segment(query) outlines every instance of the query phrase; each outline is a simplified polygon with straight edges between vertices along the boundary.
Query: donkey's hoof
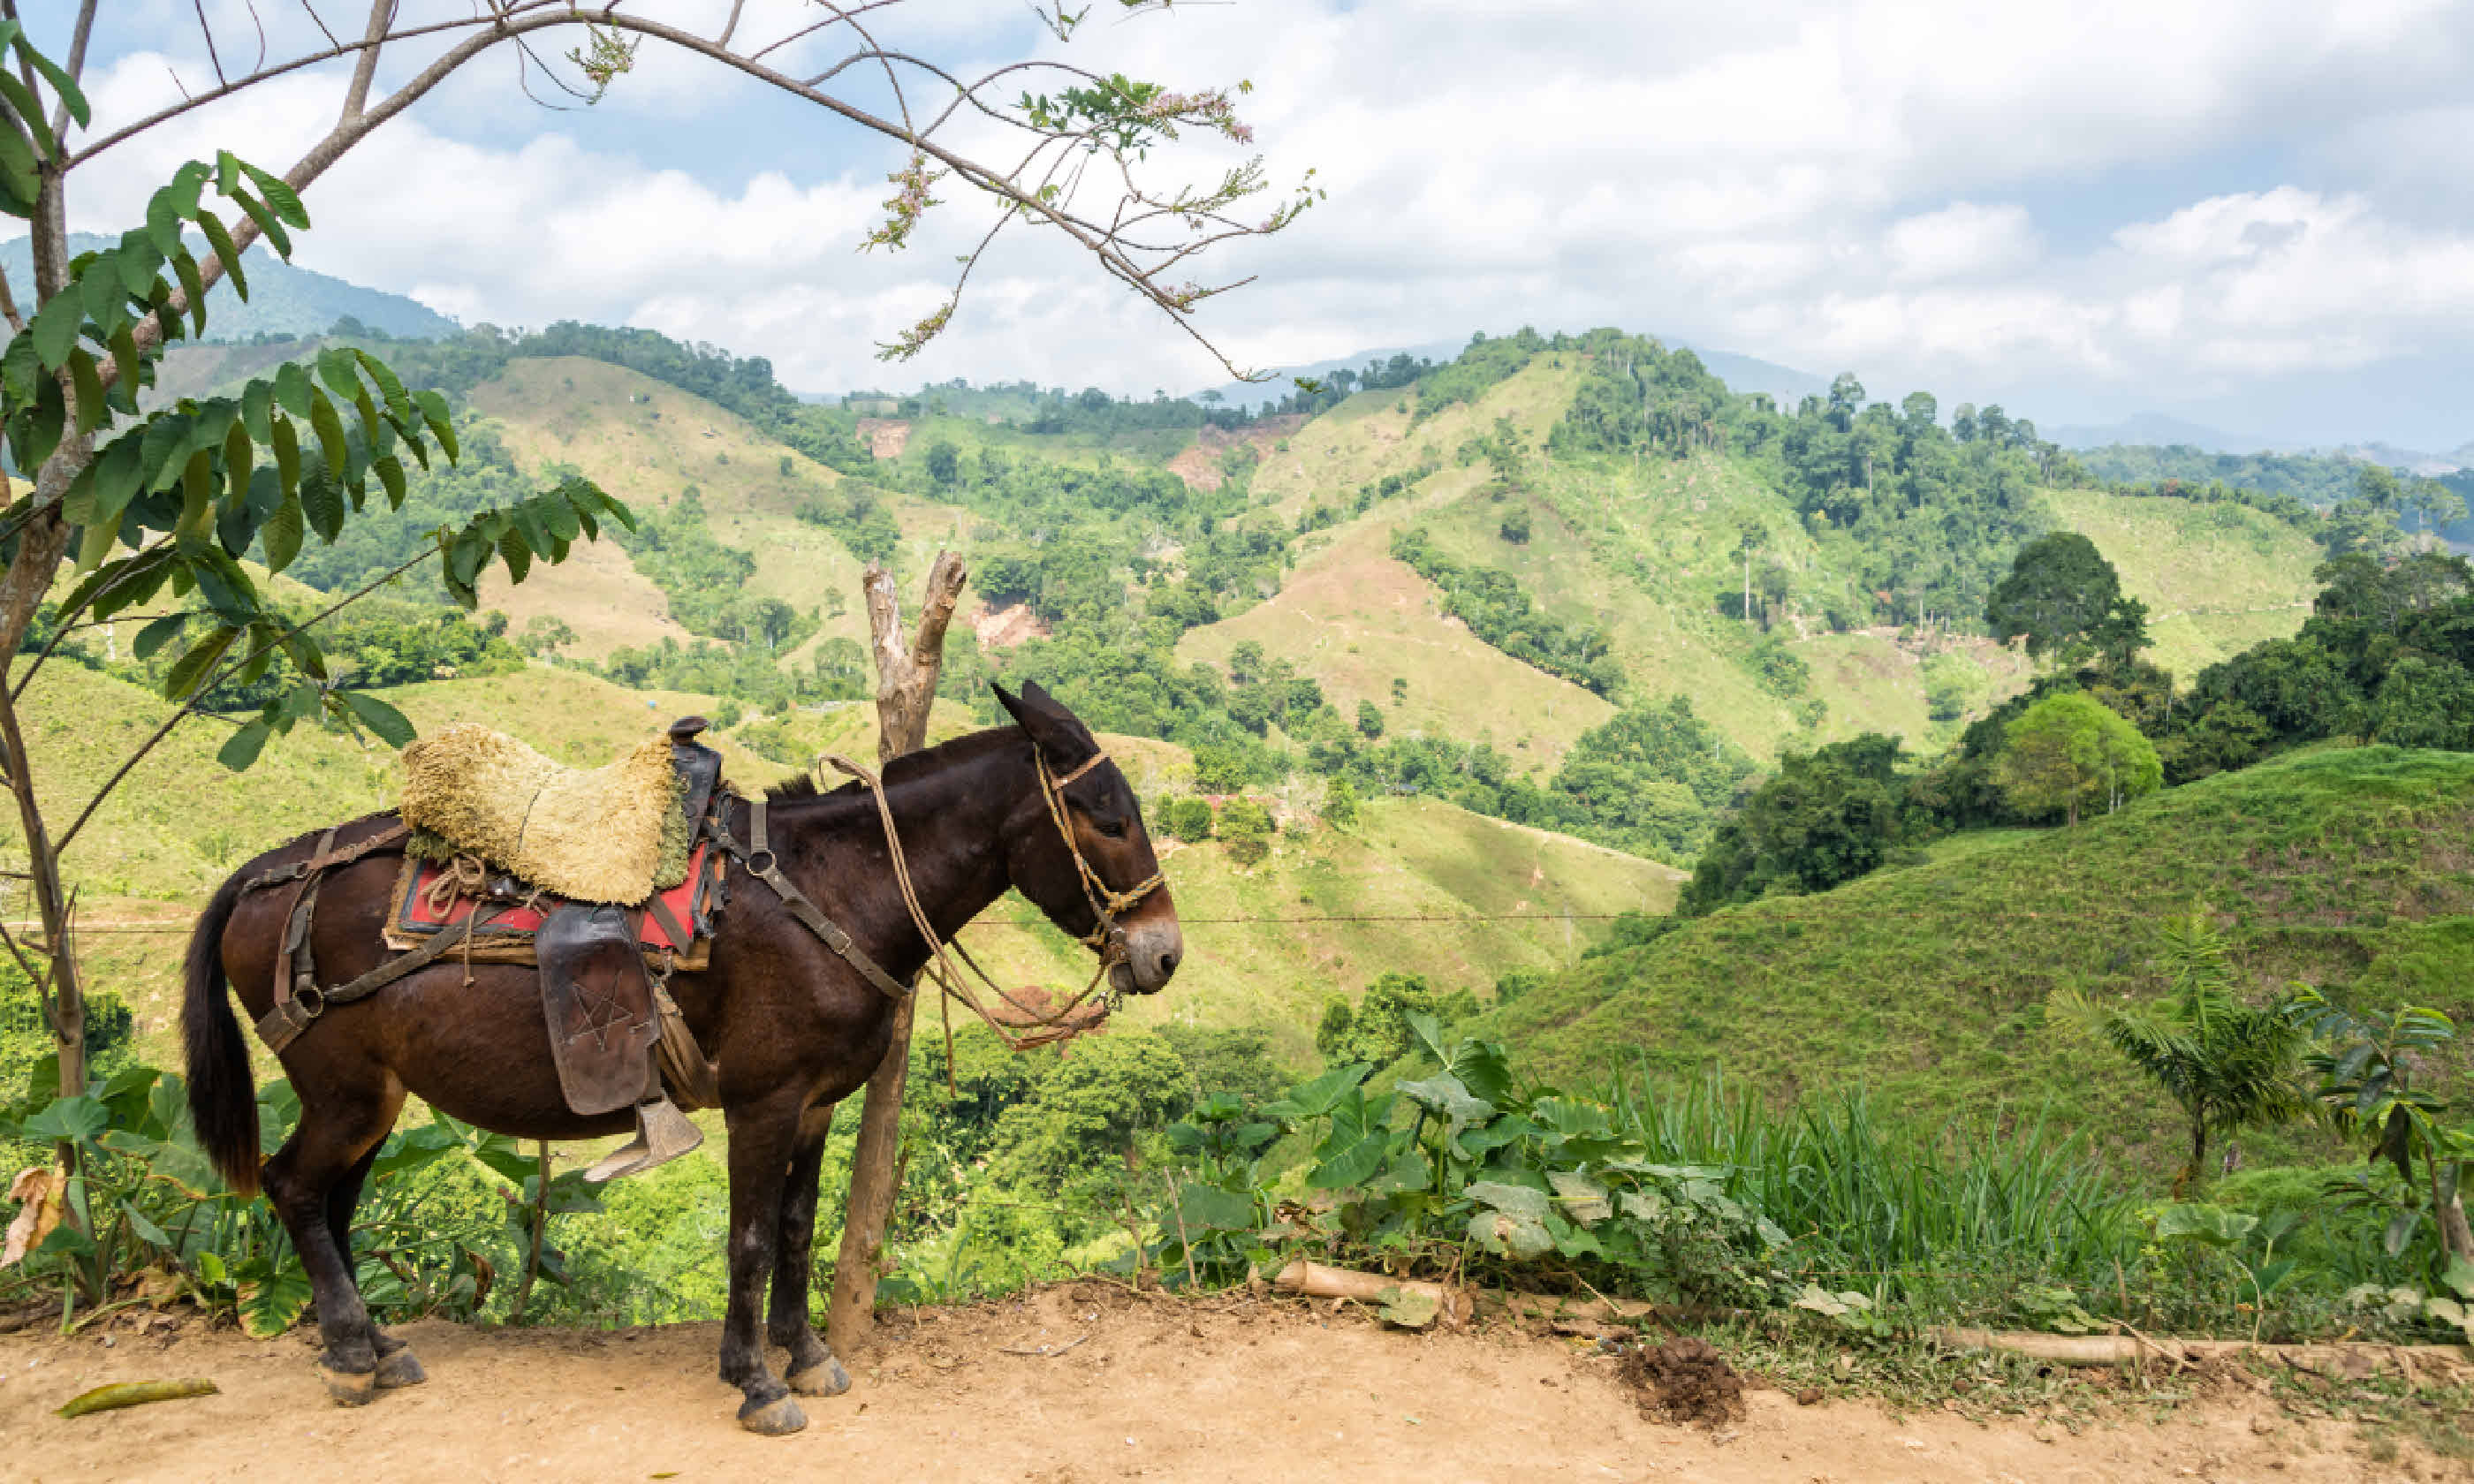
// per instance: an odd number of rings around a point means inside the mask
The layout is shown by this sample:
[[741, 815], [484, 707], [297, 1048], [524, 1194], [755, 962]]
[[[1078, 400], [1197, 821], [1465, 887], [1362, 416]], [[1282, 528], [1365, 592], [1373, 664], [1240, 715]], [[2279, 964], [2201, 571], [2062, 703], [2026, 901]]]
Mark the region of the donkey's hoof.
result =
[[408, 1347], [400, 1347], [381, 1358], [375, 1373], [375, 1385], [378, 1390], [395, 1389], [424, 1383], [427, 1378], [424, 1370]]
[[768, 1401], [759, 1402], [752, 1399], [740, 1408], [739, 1421], [743, 1429], [762, 1435], [770, 1436], [788, 1435], [802, 1430], [807, 1424], [805, 1414], [791, 1396], [785, 1395]]
[[340, 1406], [359, 1406], [369, 1404], [375, 1398], [377, 1385], [377, 1371], [355, 1373], [338, 1371], [322, 1361], [317, 1366], [318, 1373], [331, 1400]]
[[824, 1359], [807, 1367], [790, 1372], [785, 1378], [793, 1392], [803, 1396], [835, 1397], [846, 1393], [852, 1384], [850, 1376], [837, 1357], [828, 1355]]

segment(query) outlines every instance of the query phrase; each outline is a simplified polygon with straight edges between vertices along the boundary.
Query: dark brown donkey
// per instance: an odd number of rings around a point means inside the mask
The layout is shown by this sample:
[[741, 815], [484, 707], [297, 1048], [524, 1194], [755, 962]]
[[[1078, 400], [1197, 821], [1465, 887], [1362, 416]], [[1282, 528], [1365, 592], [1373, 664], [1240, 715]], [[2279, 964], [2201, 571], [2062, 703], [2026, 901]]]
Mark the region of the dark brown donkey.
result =
[[[698, 1041], [716, 1064], [729, 1137], [729, 1298], [718, 1374], [744, 1392], [741, 1424], [766, 1434], [797, 1430], [806, 1421], [791, 1394], [837, 1396], [850, 1378], [810, 1326], [808, 1292], [820, 1157], [834, 1105], [864, 1084], [888, 1046], [892, 1002], [789, 914], [769, 887], [734, 864], [707, 971], [677, 974], [670, 987]], [[586, 1118], [566, 1112], [532, 969], [463, 964], [449, 958], [321, 1017], [279, 1055], [302, 1104], [298, 1130], [263, 1165], [263, 1185], [308, 1270], [325, 1347], [319, 1363], [338, 1401], [424, 1378], [408, 1349], [375, 1327], [357, 1292], [348, 1245], [352, 1213], [373, 1160], [408, 1094], [482, 1128], [528, 1138], [580, 1139], [629, 1132], [629, 1112]], [[1079, 719], [1032, 684], [1019, 698], [997, 692], [1020, 726], [981, 732], [891, 762], [883, 778], [919, 902], [941, 938], [1015, 887], [1063, 930], [1083, 937], [1099, 924], [1073, 852], [1113, 892], [1153, 879], [1158, 867], [1132, 791], [1113, 762], [1080, 771], [1101, 750]], [[232, 1186], [251, 1191], [261, 1182], [256, 1109], [246, 1044], [226, 994], [227, 976], [254, 1020], [267, 1012], [287, 892], [243, 890], [246, 881], [308, 855], [313, 835], [249, 862], [217, 892], [196, 929], [187, 957], [184, 1019], [191, 1104], [199, 1136]], [[855, 784], [825, 794], [795, 784], [768, 804], [770, 841], [783, 873], [894, 976], [910, 983], [931, 954], [899, 895], [876, 802]], [[340, 982], [376, 967], [400, 861], [383, 851], [335, 872], [321, 886], [311, 942], [321, 982]], [[1150, 994], [1167, 984], [1183, 945], [1170, 892], [1161, 886], [1126, 910], [1114, 988]], [[1039, 762], [1062, 786], [1072, 851], [1047, 803]], [[747, 802], [729, 800], [723, 818], [738, 841], [749, 840]], [[382, 817], [345, 826], [338, 848], [383, 828]], [[765, 1340], [788, 1352], [787, 1382], [768, 1366]]]

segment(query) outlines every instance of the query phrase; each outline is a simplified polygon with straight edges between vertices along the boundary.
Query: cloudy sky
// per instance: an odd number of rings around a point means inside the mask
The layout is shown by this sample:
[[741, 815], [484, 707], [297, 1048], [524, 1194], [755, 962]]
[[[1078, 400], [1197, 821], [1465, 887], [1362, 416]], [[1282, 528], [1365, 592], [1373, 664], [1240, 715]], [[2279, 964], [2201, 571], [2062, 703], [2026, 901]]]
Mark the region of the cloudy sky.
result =
[[[1152, 164], [1159, 180], [1215, 172], [1259, 152], [1275, 182], [1312, 172], [1330, 196], [1285, 234], [1226, 252], [1223, 276], [1260, 275], [1197, 318], [1232, 359], [1252, 369], [1514, 328], [1617, 325], [1827, 373], [1855, 369], [1878, 395], [1922, 385], [2061, 425], [2156, 411], [2296, 443], [2375, 439], [2430, 450], [2474, 436], [2474, 6], [2443, 0], [2079, 0], [2064, 3], [1568, 0], [1179, 0], [1169, 12], [1120, 16], [1103, 0], [1068, 47], [1045, 36], [1024, 0], [900, 0], [868, 15], [880, 43], [966, 72], [1039, 56], [1190, 87], [1249, 80], [1252, 147], [1199, 139]], [[536, 326], [563, 317], [639, 324], [771, 358], [787, 383], [820, 391], [964, 376], [1179, 392], [1226, 379], [1206, 352], [1063, 246], [1024, 232], [1000, 242], [945, 338], [907, 368], [879, 366], [871, 349], [939, 302], [958, 253], [988, 220], [957, 189], [906, 254], [857, 253], [900, 156], [880, 137], [704, 60], [648, 44], [600, 105], [548, 109], [573, 101], [502, 47], [373, 135], [315, 186], [299, 261], [477, 321]], [[178, 160], [221, 146], [280, 169], [332, 121], [342, 75], [314, 69], [265, 84], [100, 156], [77, 174], [76, 227], [119, 231]], [[190, 0], [112, 0], [88, 70], [99, 132], [213, 82]], [[245, 69], [258, 43], [243, 0], [205, 0], [228, 71]], [[255, 0], [274, 57], [321, 40], [303, 0]], [[772, 37], [827, 14], [801, 0], [747, 0], [740, 36]], [[652, 0], [630, 10], [715, 31], [731, 0]], [[847, 31], [801, 40], [772, 58], [817, 72], [850, 49]], [[61, 47], [70, 0], [20, 1], [36, 35]], [[400, 0], [406, 18], [469, 16], [473, 0]], [[309, 0], [340, 35], [363, 28], [345, 0]], [[411, 47], [388, 59], [381, 88], [425, 59]], [[853, 73], [853, 100], [881, 108], [882, 85]]]

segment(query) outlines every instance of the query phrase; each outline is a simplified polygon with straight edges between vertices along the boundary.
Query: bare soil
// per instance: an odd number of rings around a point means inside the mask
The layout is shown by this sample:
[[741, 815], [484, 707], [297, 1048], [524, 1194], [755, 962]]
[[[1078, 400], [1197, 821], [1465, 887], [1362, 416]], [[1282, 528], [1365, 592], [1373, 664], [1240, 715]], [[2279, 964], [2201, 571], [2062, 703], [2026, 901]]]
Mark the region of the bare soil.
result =
[[[21, 1480], [500, 1480], [1005, 1479], [1074, 1484], [1105, 1479], [1638, 1480], [1946, 1481], [2308, 1480], [2317, 1483], [2466, 1476], [2425, 1454], [2372, 1460], [2349, 1425], [2291, 1420], [2265, 1398], [2236, 1386], [2154, 1423], [2133, 1414], [2073, 1434], [2048, 1421], [1922, 1411], [1899, 1417], [1872, 1402], [1798, 1400], [1755, 1384], [1724, 1421], [1694, 1426], [1650, 1421], [1603, 1347], [1491, 1325], [1471, 1333], [1409, 1334], [1295, 1304], [1183, 1304], [1086, 1281], [1010, 1301], [905, 1315], [857, 1365], [849, 1396], [804, 1400], [811, 1426], [792, 1438], [759, 1439], [734, 1424], [739, 1394], [715, 1378], [716, 1325], [603, 1332], [484, 1329], [432, 1321], [404, 1328], [431, 1379], [352, 1411], [327, 1404], [312, 1373], [308, 1331], [272, 1342], [135, 1315], [109, 1334], [0, 1336], [0, 1475]], [[220, 1394], [62, 1421], [51, 1410], [104, 1382], [209, 1376]], [[1710, 1381], [1712, 1358], [1676, 1352], [1665, 1368]]]

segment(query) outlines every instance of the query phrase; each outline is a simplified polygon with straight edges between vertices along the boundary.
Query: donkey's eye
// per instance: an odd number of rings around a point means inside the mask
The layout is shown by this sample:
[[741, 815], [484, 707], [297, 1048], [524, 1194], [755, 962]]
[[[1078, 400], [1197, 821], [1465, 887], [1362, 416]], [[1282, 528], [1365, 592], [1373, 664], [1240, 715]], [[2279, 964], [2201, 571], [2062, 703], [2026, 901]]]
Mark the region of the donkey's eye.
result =
[[1120, 817], [1101, 822], [1096, 826], [1100, 833], [1110, 839], [1124, 839], [1128, 829], [1126, 821]]

